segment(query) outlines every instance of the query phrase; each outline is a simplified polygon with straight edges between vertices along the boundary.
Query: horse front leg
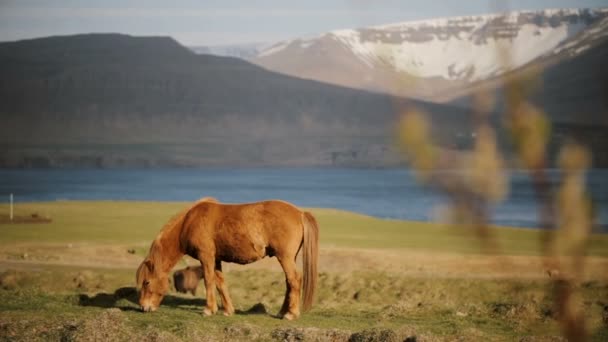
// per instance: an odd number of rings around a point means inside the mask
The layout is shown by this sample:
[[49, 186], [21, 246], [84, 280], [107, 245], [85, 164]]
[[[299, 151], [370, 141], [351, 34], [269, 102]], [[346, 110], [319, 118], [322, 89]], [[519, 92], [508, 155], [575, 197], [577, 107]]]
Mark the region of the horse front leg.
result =
[[202, 256], [199, 256], [199, 260], [201, 263], [203, 270], [204, 281], [206, 290], [206, 305], [203, 311], [203, 315], [208, 316], [215, 314], [218, 310], [215, 289], [216, 291], [215, 266], [215, 260], [216, 259]]
[[224, 311], [224, 315], [229, 316], [234, 314], [235, 310], [228, 292], [228, 290], [222, 270], [221, 264], [221, 260], [216, 260], [215, 269], [215, 274], [216, 278], [217, 288], [220, 294]]

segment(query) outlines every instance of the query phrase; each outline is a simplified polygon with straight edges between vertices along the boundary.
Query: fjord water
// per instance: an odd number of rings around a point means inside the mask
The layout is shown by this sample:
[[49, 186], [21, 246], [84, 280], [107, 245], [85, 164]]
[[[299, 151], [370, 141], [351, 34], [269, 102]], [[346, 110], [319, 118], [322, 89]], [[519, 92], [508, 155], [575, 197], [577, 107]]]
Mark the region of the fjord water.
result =
[[[291, 169], [262, 168], [258, 169], [145, 169], [129, 170], [119, 169], [105, 170], [83, 169], [19, 170], [0, 170], [0, 195], [8, 200], [10, 192], [14, 194], [16, 202], [68, 200], [127, 200], [150, 201], [192, 201], [205, 196], [211, 196], [228, 203], [249, 202], [267, 199], [284, 199], [302, 207], [333, 208], [347, 210], [382, 218], [428, 221], [437, 218], [437, 208], [447, 203], [445, 197], [431, 188], [419, 184], [411, 171], [403, 169], [340, 169], [330, 168], [308, 169]], [[492, 219], [495, 224], [526, 227], [538, 227], [535, 193], [528, 177], [524, 171], [510, 171], [511, 184], [509, 196], [505, 201], [492, 209]], [[608, 170], [593, 170], [587, 173], [587, 182], [596, 213], [596, 221], [605, 231], [608, 224]], [[558, 185], [561, 176], [558, 170], [548, 170], [553, 184]]]

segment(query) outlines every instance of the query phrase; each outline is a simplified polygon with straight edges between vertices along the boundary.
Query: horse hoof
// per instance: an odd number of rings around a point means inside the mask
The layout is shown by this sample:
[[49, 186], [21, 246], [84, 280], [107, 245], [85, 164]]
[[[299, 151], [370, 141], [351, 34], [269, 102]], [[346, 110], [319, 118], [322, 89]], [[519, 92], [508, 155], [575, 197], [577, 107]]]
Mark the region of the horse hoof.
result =
[[227, 316], [232, 316], [234, 312], [225, 311], [224, 310], [223, 315], [229, 317]]
[[283, 315], [283, 319], [291, 321], [297, 318], [297, 316], [291, 313], [285, 313], [287, 314]]
[[206, 316], [212, 316], [214, 314], [210, 309], [206, 308], [203, 311], [203, 315]]

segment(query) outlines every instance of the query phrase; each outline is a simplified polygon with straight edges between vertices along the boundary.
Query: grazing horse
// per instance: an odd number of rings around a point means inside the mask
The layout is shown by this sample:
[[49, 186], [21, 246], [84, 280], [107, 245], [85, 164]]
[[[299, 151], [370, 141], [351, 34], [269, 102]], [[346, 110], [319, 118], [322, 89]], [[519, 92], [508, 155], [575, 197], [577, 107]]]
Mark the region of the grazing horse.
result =
[[[225, 315], [232, 315], [235, 310], [228, 292], [221, 266], [221, 261], [248, 264], [267, 256], [276, 256], [285, 273], [287, 290], [279, 316], [290, 321], [300, 316], [299, 302], [302, 291], [302, 310], [306, 311], [311, 307], [317, 283], [318, 237], [318, 225], [311, 213], [300, 210], [288, 202], [274, 200], [243, 204], [222, 204], [213, 199], [205, 198], [198, 201], [191, 207], [174, 216], [163, 228], [152, 243], [148, 255], [138, 268], [136, 275], [137, 285], [140, 290], [139, 304], [144, 312], [153, 311], [158, 308], [169, 287], [168, 274], [183, 255], [188, 255], [200, 261], [203, 271], [203, 277], [206, 289], [206, 305], [203, 311], [203, 315], [212, 315], [218, 311], [215, 288], [219, 291]], [[301, 248], [303, 249], [303, 276], [297, 271], [296, 258]]]

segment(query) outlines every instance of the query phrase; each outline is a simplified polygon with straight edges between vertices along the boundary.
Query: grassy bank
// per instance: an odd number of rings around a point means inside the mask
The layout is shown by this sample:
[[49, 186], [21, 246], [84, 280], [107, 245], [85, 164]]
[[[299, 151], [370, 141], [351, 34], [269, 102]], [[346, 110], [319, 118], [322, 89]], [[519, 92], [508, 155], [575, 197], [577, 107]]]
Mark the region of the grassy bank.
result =
[[[274, 318], [281, 305], [284, 292], [284, 278], [275, 260], [267, 259], [249, 266], [227, 265], [227, 280], [237, 311], [233, 317], [203, 317], [201, 313], [204, 302], [202, 284], [197, 297], [170, 292], [158, 312], [150, 314], [138, 313], [134, 285], [134, 270], [163, 223], [186, 203], [116, 202], [65, 202], [18, 204], [17, 214], [48, 216], [53, 222], [45, 224], [0, 224], [0, 340], [145, 340], [304, 341], [401, 341], [415, 336], [418, 341], [462, 340], [467, 341], [559, 340], [560, 331], [553, 302], [552, 282], [544, 272], [538, 248], [539, 231], [504, 227], [493, 231], [503, 253], [499, 256], [479, 254], [482, 250], [476, 237], [466, 230], [437, 224], [383, 220], [335, 210], [313, 209], [321, 225], [321, 247], [319, 293], [313, 309], [293, 323]], [[608, 280], [605, 275], [608, 239], [599, 235], [593, 237], [588, 277], [578, 288], [592, 341], [607, 340]], [[7, 206], [0, 206], [0, 214], [8, 210]]]
[[[5, 224], [0, 226], [0, 244], [10, 244], [35, 241], [54, 243], [66, 243], [85, 242], [117, 244], [148, 244], [155, 236], [168, 218], [189, 204], [176, 202], [98, 202], [57, 201], [59, 202], [27, 203], [17, 205], [16, 214], [25, 216], [34, 213], [44, 217], [49, 216], [53, 221], [48, 224]], [[455, 227], [436, 223], [384, 220], [343, 211], [327, 209], [312, 209], [322, 228], [321, 242], [322, 246], [387, 249], [413, 249], [429, 251], [468, 253], [479, 253], [483, 251], [477, 238], [468, 227]], [[538, 242], [542, 231], [530, 229], [502, 227], [492, 231], [500, 247], [499, 252], [510, 255], [538, 255], [540, 251]], [[594, 235], [589, 250], [589, 255], [608, 256], [608, 235]], [[8, 212], [8, 205], [0, 205], [0, 213]]]

